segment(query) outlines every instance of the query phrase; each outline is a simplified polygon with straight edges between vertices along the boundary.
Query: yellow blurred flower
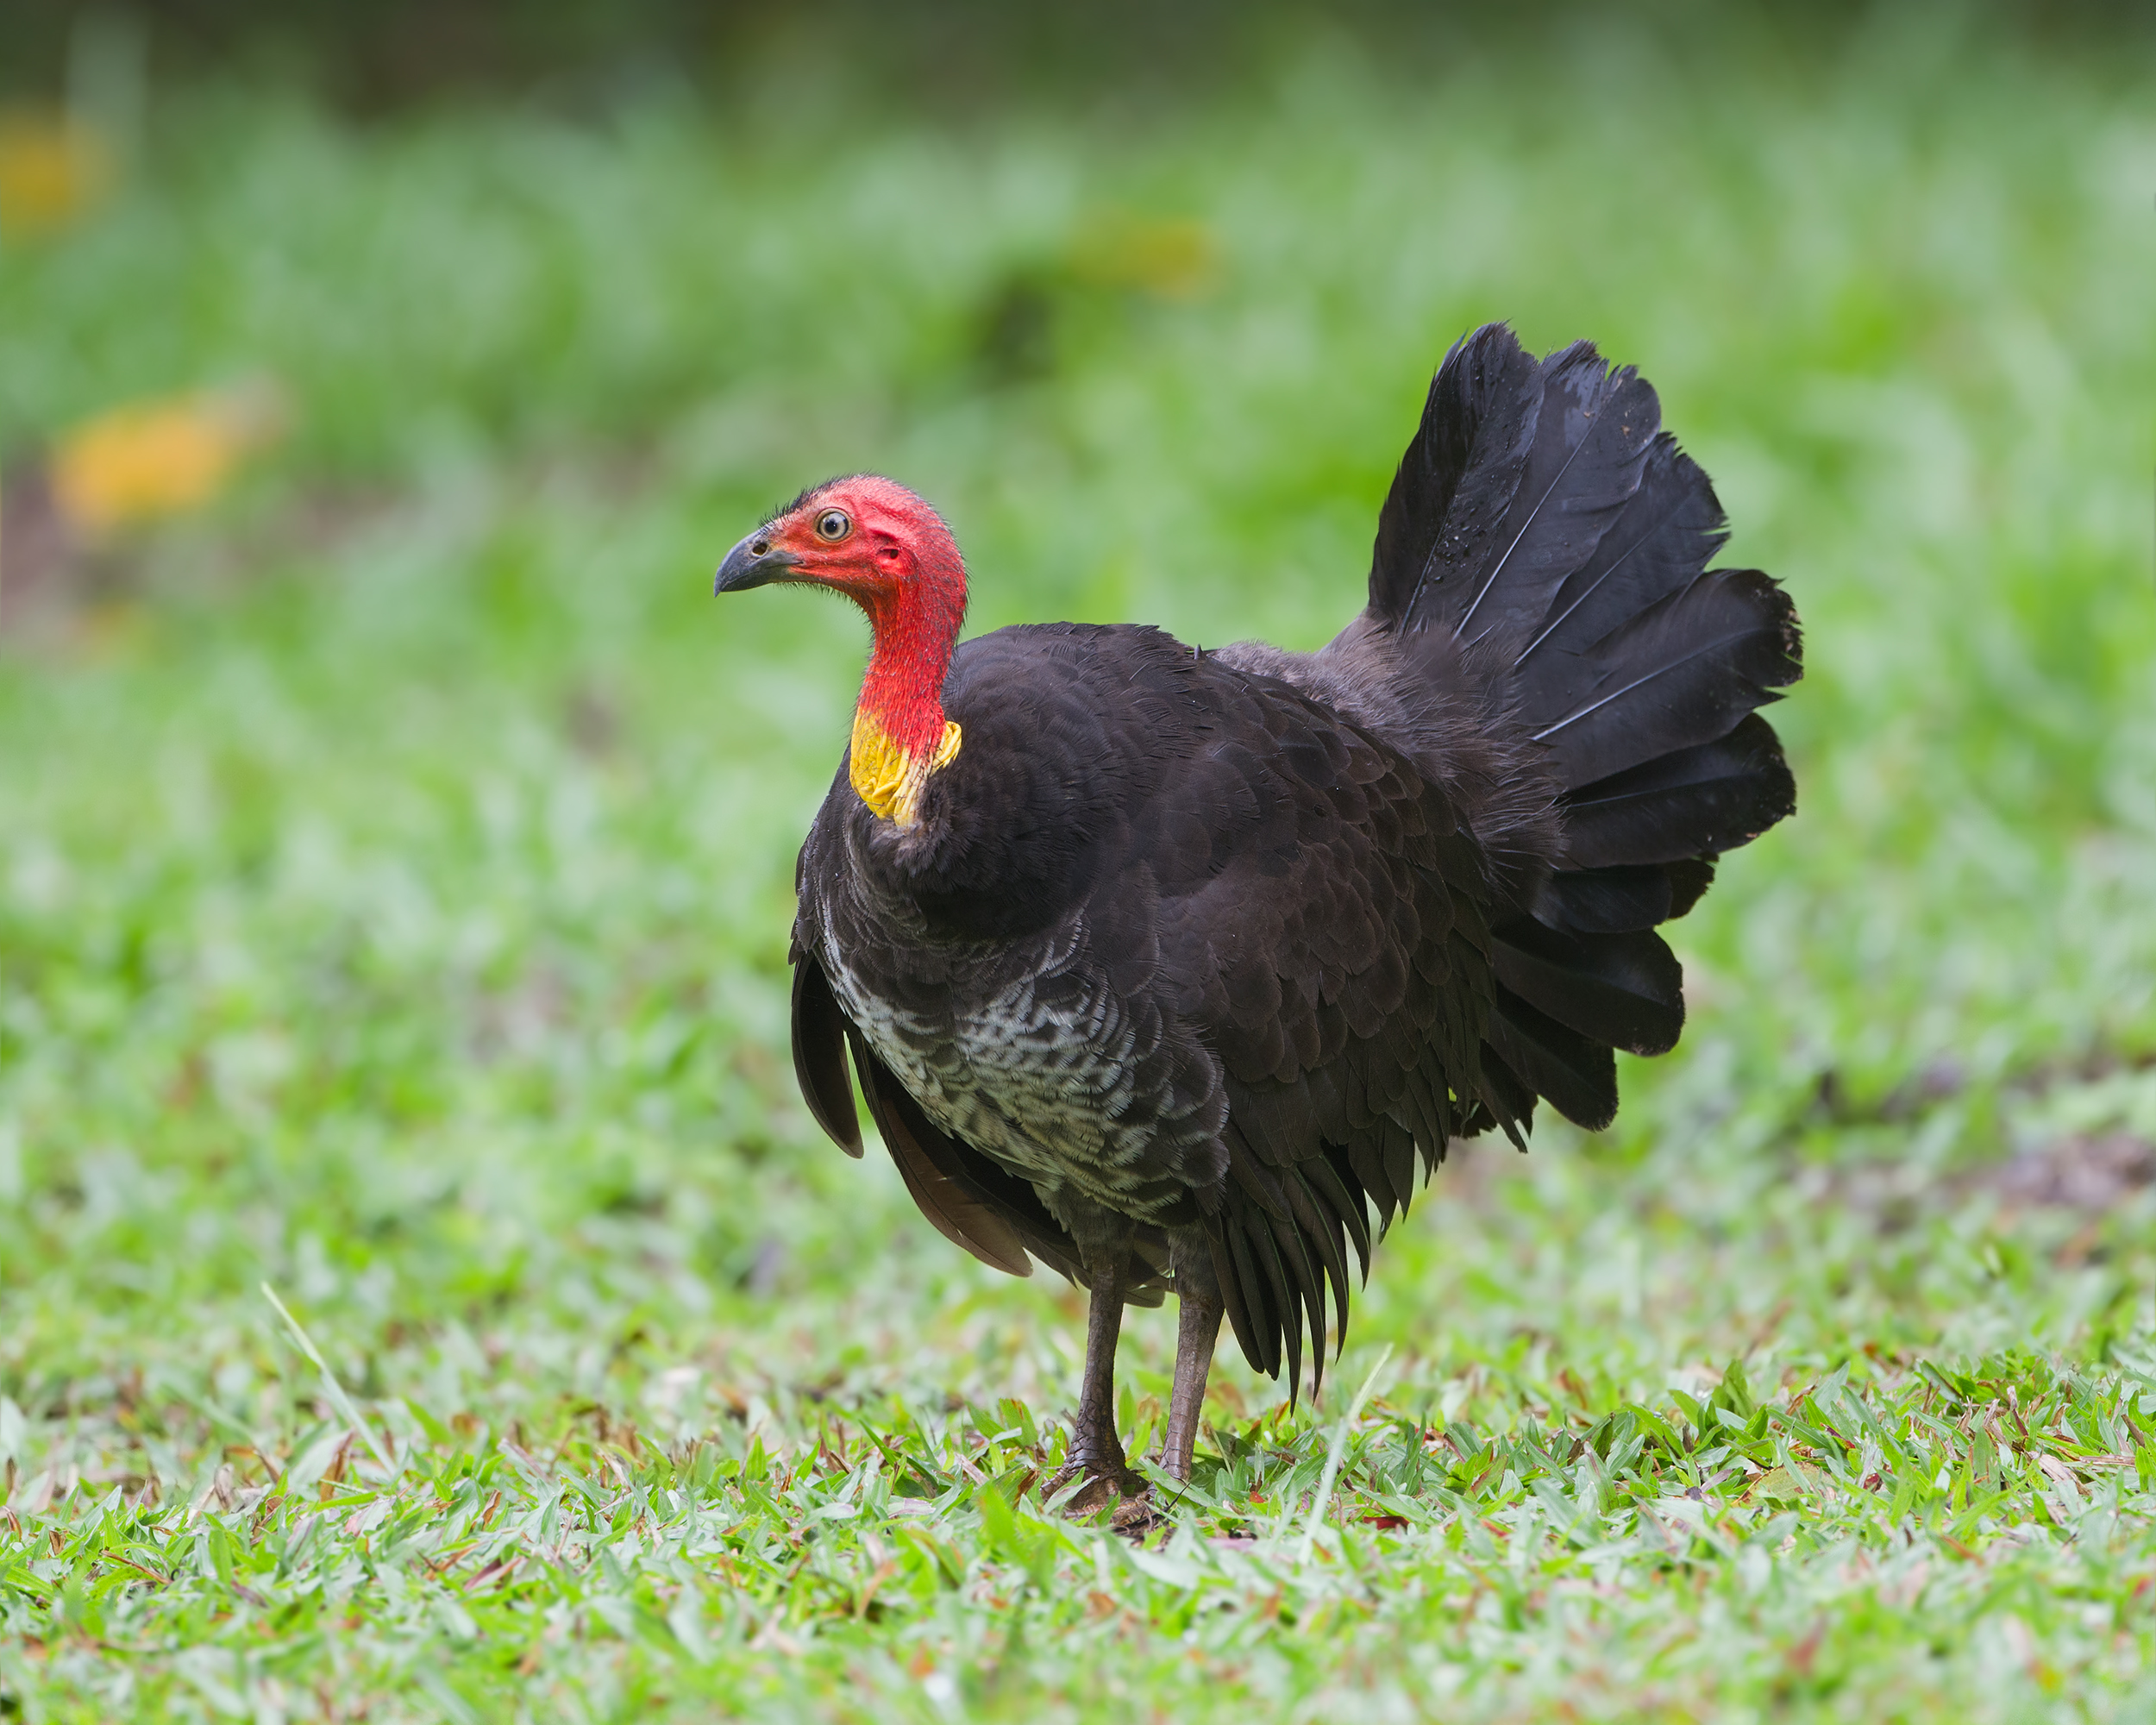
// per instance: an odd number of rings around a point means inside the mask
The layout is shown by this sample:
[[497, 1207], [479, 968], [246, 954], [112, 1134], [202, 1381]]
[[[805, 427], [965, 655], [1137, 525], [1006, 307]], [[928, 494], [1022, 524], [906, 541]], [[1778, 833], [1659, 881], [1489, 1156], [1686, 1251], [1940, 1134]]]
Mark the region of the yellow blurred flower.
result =
[[93, 533], [198, 507], [223, 490], [243, 456], [276, 435], [281, 417], [273, 393], [259, 388], [132, 404], [111, 411], [75, 429], [56, 444], [52, 458], [53, 489], [64, 512], [74, 524]]
[[67, 224], [93, 205], [109, 187], [112, 175], [112, 156], [100, 138], [87, 125], [55, 115], [19, 113], [0, 116], [0, 227], [24, 233], [54, 230]]
[[1073, 238], [1069, 263], [1075, 277], [1096, 285], [1139, 290], [1169, 299], [1192, 299], [1201, 296], [1215, 285], [1219, 269], [1217, 246], [1211, 230], [1200, 221], [1104, 215], [1085, 223]]

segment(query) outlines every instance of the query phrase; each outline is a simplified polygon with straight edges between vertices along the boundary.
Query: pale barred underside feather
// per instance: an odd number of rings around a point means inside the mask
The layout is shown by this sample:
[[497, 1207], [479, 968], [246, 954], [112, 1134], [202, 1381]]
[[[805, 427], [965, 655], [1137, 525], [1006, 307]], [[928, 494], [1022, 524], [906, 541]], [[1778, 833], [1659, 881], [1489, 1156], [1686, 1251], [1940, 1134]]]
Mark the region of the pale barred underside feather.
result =
[[[1142, 1221], [1154, 1221], [1170, 1199], [1156, 1172], [1145, 1168], [1160, 1137], [1157, 1110], [1135, 1108], [1144, 1044], [1137, 1015], [1086, 960], [1086, 919], [1080, 913], [1037, 941], [1009, 980], [982, 989], [961, 962], [938, 1013], [909, 1011], [886, 999], [824, 918], [818, 952], [843, 1011], [937, 1126], [1032, 1182], [1052, 1213], [1064, 1217], [1069, 1193]], [[1012, 969], [1007, 953], [980, 969]]]

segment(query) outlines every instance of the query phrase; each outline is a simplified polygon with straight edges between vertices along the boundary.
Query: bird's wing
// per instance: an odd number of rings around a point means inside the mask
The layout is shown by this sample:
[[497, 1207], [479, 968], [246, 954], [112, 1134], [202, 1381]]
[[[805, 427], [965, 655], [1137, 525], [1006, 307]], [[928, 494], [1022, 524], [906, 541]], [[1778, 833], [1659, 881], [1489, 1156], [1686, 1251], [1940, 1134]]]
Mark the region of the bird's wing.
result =
[[[1228, 1108], [1221, 1186], [1200, 1196], [1232, 1323], [1252, 1364], [1298, 1380], [1303, 1332], [1322, 1350], [1326, 1283], [1344, 1320], [1351, 1246], [1366, 1273], [1371, 1237], [1401, 1210], [1451, 1137], [1496, 1125], [1518, 1132], [1534, 1098], [1484, 1041], [1495, 993], [1482, 854], [1445, 798], [1401, 754], [1281, 683], [1222, 668], [1212, 678], [1209, 742], [1179, 762], [1136, 821], [1131, 866], [1147, 869], [1157, 895], [1157, 988], [1221, 1066]], [[1094, 895], [1112, 901], [1120, 884], [1112, 875]]]
[[848, 1026], [820, 964], [797, 943], [789, 956], [794, 969], [791, 1014], [792, 1045], [798, 1085], [818, 1124], [848, 1154], [858, 1160], [862, 1150], [851, 1083], [847, 1068], [845, 1033]]

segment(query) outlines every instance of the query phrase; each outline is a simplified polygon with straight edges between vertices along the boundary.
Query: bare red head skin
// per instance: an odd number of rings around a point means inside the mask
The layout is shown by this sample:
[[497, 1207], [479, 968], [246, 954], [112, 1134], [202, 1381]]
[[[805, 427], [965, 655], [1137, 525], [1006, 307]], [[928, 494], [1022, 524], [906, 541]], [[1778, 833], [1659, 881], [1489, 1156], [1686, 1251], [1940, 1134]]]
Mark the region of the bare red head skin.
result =
[[857, 719], [868, 718], [906, 757], [931, 755], [943, 741], [945, 722], [940, 695], [967, 606], [966, 573], [956, 541], [940, 515], [916, 493], [887, 478], [865, 474], [837, 479], [807, 491], [731, 549], [717, 573], [716, 593], [777, 583], [818, 585], [842, 594], [859, 605], [870, 620], [874, 641], [861, 693]]

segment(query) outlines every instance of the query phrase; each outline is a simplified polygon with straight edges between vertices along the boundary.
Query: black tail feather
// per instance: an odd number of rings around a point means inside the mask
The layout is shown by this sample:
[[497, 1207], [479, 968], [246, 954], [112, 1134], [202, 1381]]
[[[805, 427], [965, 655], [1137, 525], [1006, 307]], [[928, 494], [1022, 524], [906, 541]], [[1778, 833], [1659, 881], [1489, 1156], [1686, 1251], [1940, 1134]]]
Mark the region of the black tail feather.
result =
[[1711, 853], [1681, 858], [1667, 865], [1664, 870], [1670, 882], [1671, 903], [1667, 920], [1678, 919], [1689, 913], [1714, 881], [1719, 853]]
[[1550, 750], [1562, 784], [1576, 787], [1725, 735], [1757, 707], [1778, 698], [1772, 691], [1797, 679], [1801, 651], [1793, 605], [1781, 588], [1758, 570], [1709, 572], [1658, 601], [1535, 686], [1533, 706], [1563, 701], [1565, 710], [1530, 733]]
[[1489, 1027], [1489, 1040], [1511, 1069], [1569, 1120], [1589, 1131], [1600, 1130], [1614, 1120], [1618, 1101], [1614, 1055], [1610, 1046], [1565, 1027], [1504, 988], [1497, 992]]
[[1489, 954], [1500, 987], [1482, 1051], [1482, 1087], [1464, 1125], [1517, 1132], [1539, 1094], [1583, 1126], [1606, 1126], [1616, 1107], [1613, 1047], [1653, 1054], [1672, 1047], [1683, 1024], [1681, 968], [1653, 928], [1690, 910], [1712, 878], [1715, 856], [1757, 836], [1794, 809], [1794, 784], [1772, 729], [1755, 712], [1801, 675], [1801, 637], [1793, 606], [1777, 585], [1758, 571], [1707, 569], [1726, 539], [1725, 518], [1708, 477], [1662, 429], [1656, 392], [1629, 368], [1609, 369], [1585, 342], [1535, 361], [1503, 325], [1485, 325], [1455, 345], [1438, 370], [1380, 518], [1369, 583], [1369, 616], [1399, 637], [1442, 631], [1480, 653], [1445, 665], [1495, 665], [1501, 704], [1539, 749], [1557, 785], [1564, 831], [1556, 872], [1539, 880], [1524, 915], [1495, 931]]
[[1635, 496], [1659, 417], [1652, 390], [1628, 369], [1609, 373], [1591, 345], [1578, 342], [1537, 364], [1503, 325], [1489, 325], [1455, 346], [1433, 380], [1420, 428], [1405, 455], [1381, 515], [1370, 583], [1370, 610], [1403, 631], [1434, 627], [1466, 640], [1495, 639], [1523, 647], [1569, 578], [1591, 558]]
[[1503, 325], [1486, 325], [1454, 346], [1432, 381], [1420, 425], [1401, 461], [1379, 518], [1369, 584], [1371, 613], [1402, 629], [1414, 624], [1429, 587], [1453, 580], [1444, 594], [1447, 604], [1469, 571], [1495, 554], [1493, 543], [1526, 462], [1539, 405], [1537, 365]]
[[1681, 968], [1664, 941], [1651, 930], [1603, 936], [1559, 932], [1528, 917], [1505, 925], [1492, 944], [1492, 965], [1498, 982], [1520, 999], [1580, 1034], [1639, 1055], [1661, 1054], [1675, 1045], [1683, 1022]]
[[1532, 907], [1535, 918], [1552, 929], [1589, 934], [1621, 933], [1651, 928], [1671, 918], [1675, 894], [1669, 869], [1655, 865], [1618, 865], [1555, 874], [1539, 888]]
[[1536, 362], [1503, 324], [1488, 324], [1457, 343], [1442, 363], [1380, 517], [1369, 583], [1370, 615], [1401, 634], [1439, 628], [1463, 640], [1501, 643], [1519, 717], [1550, 752], [1562, 784], [1573, 787], [1670, 751], [1711, 741], [1801, 674], [1794, 612], [1777, 585], [1758, 571], [1706, 571], [1726, 537], [1723, 513], [1707, 476], [1661, 429], [1657, 393], [1629, 367], [1607, 369], [1593, 346], [1579, 342]]
[[[1709, 480], [1667, 432], [1657, 432], [1643, 464], [1639, 488], [1620, 523], [1557, 590], [1544, 620], [1521, 649], [1513, 668], [1518, 674], [1584, 651], [1665, 595], [1689, 585], [1727, 541], [1724, 515]], [[1651, 411], [1658, 422], [1658, 401]]]
[[1676, 751], [1570, 791], [1564, 796], [1566, 869], [1665, 862], [1717, 855], [1745, 844], [1795, 811], [1795, 785], [1774, 731], [1755, 712], [1716, 740]]

